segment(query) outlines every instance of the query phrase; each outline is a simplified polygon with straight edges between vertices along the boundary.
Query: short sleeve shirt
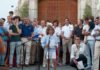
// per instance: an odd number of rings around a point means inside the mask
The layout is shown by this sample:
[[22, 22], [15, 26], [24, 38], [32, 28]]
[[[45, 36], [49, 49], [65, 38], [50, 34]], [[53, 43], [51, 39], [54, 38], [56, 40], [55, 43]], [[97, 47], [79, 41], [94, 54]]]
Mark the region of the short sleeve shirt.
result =
[[19, 25], [21, 30], [22, 30], [22, 34], [20, 35], [23, 37], [31, 37], [31, 36], [34, 31], [34, 27], [30, 24], [27, 26], [23, 23]]
[[[20, 35], [12, 35], [10, 39], [11, 41], [12, 42], [21, 41]], [[9, 29], [10, 30], [14, 33], [18, 33], [17, 30], [16, 26], [15, 25], [11, 25]]]

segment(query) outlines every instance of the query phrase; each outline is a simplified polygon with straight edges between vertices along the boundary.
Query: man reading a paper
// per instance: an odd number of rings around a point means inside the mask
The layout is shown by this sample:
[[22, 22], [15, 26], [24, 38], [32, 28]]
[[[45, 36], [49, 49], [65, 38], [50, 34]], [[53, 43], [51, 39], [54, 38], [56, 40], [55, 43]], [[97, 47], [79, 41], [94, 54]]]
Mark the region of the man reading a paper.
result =
[[71, 60], [71, 63], [70, 61], [71, 66], [78, 68], [76, 69], [79, 70], [84, 70], [84, 67], [88, 66], [87, 65], [87, 59], [85, 55], [85, 53], [86, 45], [82, 42], [81, 41], [79, 36], [76, 36], [75, 39], [75, 44], [72, 45], [71, 50], [71, 58], [70, 56]]

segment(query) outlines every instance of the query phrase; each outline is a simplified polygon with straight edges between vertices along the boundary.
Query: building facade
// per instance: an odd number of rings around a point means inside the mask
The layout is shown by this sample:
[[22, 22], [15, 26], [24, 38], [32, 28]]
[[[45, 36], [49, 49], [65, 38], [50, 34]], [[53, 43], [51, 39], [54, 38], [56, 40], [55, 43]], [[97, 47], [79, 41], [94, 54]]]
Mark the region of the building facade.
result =
[[98, 14], [96, 13], [100, 10], [97, 10], [97, 2], [98, 4], [97, 0], [19, 0], [20, 4], [19, 2], [20, 5], [17, 6], [21, 6], [23, 2], [24, 1], [28, 1], [29, 5], [29, 16], [32, 21], [33, 19], [38, 18], [40, 20], [44, 19], [47, 20], [52, 21], [56, 19], [57, 19], [61, 22], [63, 22], [65, 18], [71, 18], [69, 19], [73, 22], [71, 23], [77, 23], [77, 19], [82, 19], [83, 17], [85, 7], [86, 3], [91, 6], [92, 10], [93, 17], [94, 16], [96, 17], [99, 13]]

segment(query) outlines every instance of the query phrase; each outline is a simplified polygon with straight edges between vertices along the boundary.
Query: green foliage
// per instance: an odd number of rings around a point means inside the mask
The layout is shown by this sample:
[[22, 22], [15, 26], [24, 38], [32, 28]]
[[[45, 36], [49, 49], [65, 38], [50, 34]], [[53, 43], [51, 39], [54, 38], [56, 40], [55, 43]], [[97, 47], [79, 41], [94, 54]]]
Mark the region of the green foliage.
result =
[[83, 19], [87, 17], [93, 16], [92, 15], [92, 9], [90, 5], [86, 4], [84, 11]]
[[19, 10], [21, 18], [28, 17], [29, 15], [29, 7], [27, 2], [24, 2], [24, 3]]

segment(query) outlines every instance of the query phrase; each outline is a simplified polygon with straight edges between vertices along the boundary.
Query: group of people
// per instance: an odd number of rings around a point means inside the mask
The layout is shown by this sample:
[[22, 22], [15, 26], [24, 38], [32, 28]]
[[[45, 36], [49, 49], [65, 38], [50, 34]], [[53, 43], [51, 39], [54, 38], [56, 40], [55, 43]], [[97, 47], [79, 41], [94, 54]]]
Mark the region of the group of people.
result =
[[[35, 64], [37, 58], [39, 58], [39, 61], [42, 60], [42, 63], [43, 67], [48, 67], [48, 64], [53, 67], [54, 67], [54, 70], [56, 70], [58, 64], [62, 66], [65, 65], [70, 65], [78, 69], [78, 62], [81, 60], [84, 66], [85, 67], [81, 70], [84, 70], [84, 68], [89, 68], [95, 70], [99, 70], [100, 54], [100, 17], [93, 19], [88, 18], [88, 17], [83, 20], [78, 20], [78, 23], [76, 24], [72, 24], [68, 18], [65, 18], [65, 19], [64, 23], [59, 23], [59, 21], [57, 20], [52, 21], [54, 22], [50, 22], [43, 20], [40, 21], [40, 22], [36, 19], [35, 18], [32, 22], [28, 17], [26, 17], [21, 20], [19, 16], [13, 16], [13, 12], [9, 12], [10, 14], [11, 15], [7, 16], [7, 23], [2, 17], [0, 20], [0, 48], [4, 48], [1, 50], [0, 51], [0, 65], [5, 65], [5, 61], [9, 58], [8, 65], [9, 63], [9, 67], [13, 67], [13, 65], [14, 51], [16, 54], [16, 63], [17, 67], [19, 67], [24, 64], [27, 66], [31, 64]], [[8, 48], [10, 49], [9, 52], [8, 56], [7, 58]], [[39, 56], [36, 55], [38, 54]], [[38, 47], [38, 51], [37, 49]]]

